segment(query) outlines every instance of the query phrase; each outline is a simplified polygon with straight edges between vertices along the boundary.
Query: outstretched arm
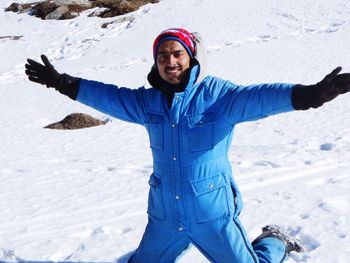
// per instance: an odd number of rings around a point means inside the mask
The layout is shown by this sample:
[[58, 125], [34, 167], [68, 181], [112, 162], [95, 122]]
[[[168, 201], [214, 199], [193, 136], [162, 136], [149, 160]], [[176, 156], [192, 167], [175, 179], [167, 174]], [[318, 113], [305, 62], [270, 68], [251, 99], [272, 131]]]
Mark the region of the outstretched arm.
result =
[[143, 88], [136, 89], [120, 88], [114, 85], [105, 84], [101, 82], [91, 81], [70, 76], [66, 74], [59, 74], [50, 63], [45, 55], [41, 56], [43, 64], [41, 64], [28, 58], [25, 72], [28, 76], [29, 80], [47, 86], [47, 88], [54, 88], [61, 93], [86, 105], [119, 119], [135, 123], [143, 124], [145, 115], [145, 106], [144, 99], [145, 89]]
[[287, 84], [280, 83], [252, 85], [244, 87], [235, 85], [229, 82], [225, 82], [229, 88], [223, 90], [228, 91], [229, 96], [223, 96], [227, 98], [222, 104], [223, 113], [227, 120], [232, 123], [236, 123], [258, 119], [279, 113], [295, 110], [306, 110], [312, 108], [317, 108], [341, 95], [350, 91], [350, 73], [339, 74], [342, 68], [338, 67], [321, 81], [313, 85]]
[[341, 67], [337, 67], [321, 81], [316, 84], [312, 85], [297, 85], [293, 88], [292, 95], [292, 102], [294, 109], [299, 110], [306, 110], [310, 108], [317, 108], [321, 106], [325, 103], [330, 101], [337, 97], [338, 95], [346, 93], [350, 91], [350, 73], [339, 74], [342, 69]]

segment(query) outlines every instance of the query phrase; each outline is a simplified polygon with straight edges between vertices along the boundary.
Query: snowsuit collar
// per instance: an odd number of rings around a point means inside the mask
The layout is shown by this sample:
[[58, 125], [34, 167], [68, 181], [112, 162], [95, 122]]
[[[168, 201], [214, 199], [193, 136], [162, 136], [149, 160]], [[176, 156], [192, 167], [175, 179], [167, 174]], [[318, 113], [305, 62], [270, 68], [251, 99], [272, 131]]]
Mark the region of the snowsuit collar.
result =
[[178, 92], [182, 92], [191, 87], [194, 85], [197, 79], [199, 71], [199, 65], [195, 65], [190, 67], [186, 73], [185, 77], [180, 83], [176, 84], [171, 84], [167, 82], [161, 78], [157, 69], [157, 68], [153, 67], [147, 78], [152, 87], [162, 92], [165, 96], [167, 98], [168, 106], [171, 107], [172, 101], [174, 94]]

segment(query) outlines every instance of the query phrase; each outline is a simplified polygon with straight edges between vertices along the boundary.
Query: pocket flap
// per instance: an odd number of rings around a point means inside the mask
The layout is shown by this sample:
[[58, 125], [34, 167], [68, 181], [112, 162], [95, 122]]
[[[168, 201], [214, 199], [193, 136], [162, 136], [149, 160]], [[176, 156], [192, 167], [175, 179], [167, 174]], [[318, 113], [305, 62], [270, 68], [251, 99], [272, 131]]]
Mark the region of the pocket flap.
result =
[[148, 182], [150, 186], [154, 187], [158, 187], [161, 183], [161, 179], [157, 177], [156, 177], [153, 173], [150, 177]]
[[207, 113], [197, 114], [199, 115], [189, 116], [188, 119], [188, 123], [190, 127], [194, 127], [203, 125], [215, 122], [216, 118], [216, 113], [214, 112], [205, 112]]
[[192, 182], [191, 183], [193, 190], [196, 196], [215, 190], [222, 187], [226, 185], [226, 181], [224, 177], [224, 175], [219, 175], [217, 176]]

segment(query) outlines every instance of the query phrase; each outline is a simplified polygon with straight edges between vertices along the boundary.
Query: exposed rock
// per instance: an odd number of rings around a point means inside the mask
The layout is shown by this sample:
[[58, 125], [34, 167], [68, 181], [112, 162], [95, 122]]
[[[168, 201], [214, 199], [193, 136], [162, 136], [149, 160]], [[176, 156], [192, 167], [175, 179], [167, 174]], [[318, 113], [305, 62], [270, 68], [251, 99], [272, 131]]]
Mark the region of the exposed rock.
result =
[[5, 8], [5, 12], [6, 11], [18, 12], [23, 9], [21, 4], [16, 3], [12, 3], [9, 7]]
[[80, 14], [79, 13], [84, 11], [90, 8], [88, 8], [88, 7], [75, 4], [71, 4], [73, 5], [68, 5], [69, 12], [72, 13], [76, 13]]
[[69, 10], [68, 6], [61, 6], [57, 8], [52, 12], [50, 13], [46, 16], [45, 15], [45, 20], [58, 20], [62, 18], [65, 13], [69, 12]]
[[57, 6], [72, 5], [78, 5], [84, 7], [91, 7], [92, 4], [91, 1], [87, 0], [52, 0], [54, 4], [55, 3]]
[[35, 5], [31, 10], [31, 14], [35, 16], [43, 19], [50, 13], [54, 11], [57, 7], [53, 2], [49, 1], [44, 1], [46, 2], [41, 2]]
[[78, 12], [67, 12], [66, 14], [65, 12], [61, 18], [61, 20], [70, 19], [74, 18], [80, 15], [79, 14]]
[[103, 125], [107, 123], [107, 121], [102, 121], [83, 113], [72, 113], [59, 122], [53, 123], [46, 126], [43, 128], [54, 129], [65, 130], [78, 129], [91, 127], [96, 126]]
[[32, 4], [24, 4], [12, 3], [10, 6], [5, 9], [5, 11], [19, 12], [23, 12], [23, 11], [28, 9], [32, 7], [34, 5]]
[[94, 7], [104, 7], [108, 9], [103, 12], [98, 16], [104, 18], [117, 16], [125, 14], [131, 12], [135, 11], [142, 6], [149, 3], [157, 3], [160, 1], [158, 0], [97, 0], [91, 5]]
[[70, 19], [79, 16], [79, 13], [87, 9], [85, 7], [77, 5], [64, 5], [58, 7], [52, 12], [47, 15], [44, 19], [47, 20], [57, 20]]
[[99, 12], [94, 11], [90, 16], [98, 16], [104, 18], [108, 17], [112, 17], [122, 15], [136, 10], [142, 6], [149, 3], [158, 3], [160, 0], [46, 0], [46, 1], [23, 4], [13, 3], [4, 11], [21, 12], [28, 10], [30, 14], [43, 19], [68, 19], [73, 18], [79, 15], [79, 13], [87, 9], [99, 7], [104, 9], [97, 11]]

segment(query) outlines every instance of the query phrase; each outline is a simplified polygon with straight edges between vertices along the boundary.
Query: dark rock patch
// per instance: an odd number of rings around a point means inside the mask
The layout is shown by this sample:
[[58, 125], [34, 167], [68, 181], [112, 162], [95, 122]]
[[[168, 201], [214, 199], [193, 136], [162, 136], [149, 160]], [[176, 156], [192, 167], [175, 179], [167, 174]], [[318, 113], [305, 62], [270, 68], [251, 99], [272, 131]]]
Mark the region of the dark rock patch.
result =
[[149, 3], [156, 3], [160, 1], [158, 0], [107, 0], [97, 0], [93, 3], [92, 7], [97, 7], [106, 8], [106, 10], [100, 13], [98, 16], [103, 18], [112, 17], [113, 17], [121, 15], [135, 11], [142, 6]]
[[49, 1], [45, 1], [37, 4], [32, 7], [30, 13], [35, 16], [43, 19], [49, 14], [54, 11], [57, 7], [53, 2]]
[[5, 8], [5, 11], [19, 12], [23, 12], [22, 11], [30, 9], [34, 4], [33, 3], [31, 4], [26, 4], [12, 3], [9, 7]]
[[152, 3], [158, 3], [160, 0], [46, 0], [44, 1], [24, 4], [16, 3], [12, 3], [9, 7], [5, 8], [5, 11], [20, 12], [28, 11], [31, 15], [44, 19], [53, 19], [57, 20], [70, 19], [78, 16], [81, 12], [89, 9], [99, 7], [104, 9], [99, 12], [93, 12], [88, 16], [97, 16], [102, 18], [113, 17], [126, 14], [135, 11], [145, 4]]
[[98, 119], [94, 118], [89, 115], [82, 113], [72, 113], [64, 118], [64, 119], [58, 122], [50, 124], [44, 127], [45, 128], [51, 129], [66, 130], [79, 129], [92, 127], [106, 124], [108, 122], [106, 121], [102, 121]]

